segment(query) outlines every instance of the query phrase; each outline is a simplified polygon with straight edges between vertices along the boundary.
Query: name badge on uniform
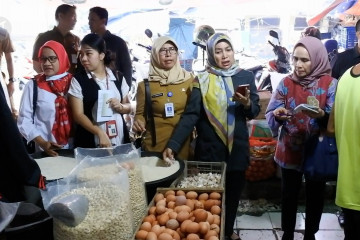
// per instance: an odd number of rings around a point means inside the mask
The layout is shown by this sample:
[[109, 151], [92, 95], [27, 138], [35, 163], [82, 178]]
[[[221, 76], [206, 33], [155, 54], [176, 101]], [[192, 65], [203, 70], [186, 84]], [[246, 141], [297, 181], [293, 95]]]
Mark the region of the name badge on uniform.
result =
[[174, 115], [174, 107], [173, 103], [169, 102], [171, 103], [166, 103], [165, 106], [165, 116], [168, 117], [173, 117]]
[[109, 138], [112, 138], [117, 136], [116, 120], [115, 122], [115, 120], [111, 120], [107, 122], [106, 123], [106, 131]]

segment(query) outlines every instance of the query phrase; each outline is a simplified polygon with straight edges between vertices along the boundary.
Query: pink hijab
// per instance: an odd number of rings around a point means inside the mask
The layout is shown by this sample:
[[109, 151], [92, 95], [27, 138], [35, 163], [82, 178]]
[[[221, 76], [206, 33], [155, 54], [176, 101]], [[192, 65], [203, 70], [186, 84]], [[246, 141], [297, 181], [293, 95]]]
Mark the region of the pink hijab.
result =
[[290, 76], [291, 79], [296, 82], [305, 87], [306, 87], [316, 80], [325, 75], [331, 75], [331, 67], [328, 58], [327, 50], [323, 44], [318, 38], [307, 36], [300, 39], [294, 47], [294, 51], [296, 47], [301, 46], [305, 47], [309, 54], [311, 63], [311, 70], [310, 74], [302, 78], [300, 78], [293, 72]]

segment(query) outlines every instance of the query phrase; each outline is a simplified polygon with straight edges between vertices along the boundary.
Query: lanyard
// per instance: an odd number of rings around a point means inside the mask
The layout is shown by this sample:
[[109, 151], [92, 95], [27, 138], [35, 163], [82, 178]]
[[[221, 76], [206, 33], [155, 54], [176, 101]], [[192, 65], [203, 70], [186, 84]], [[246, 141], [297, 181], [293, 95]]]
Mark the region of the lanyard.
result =
[[108, 77], [106, 73], [106, 84], [107, 90], [109, 90], [109, 86]]

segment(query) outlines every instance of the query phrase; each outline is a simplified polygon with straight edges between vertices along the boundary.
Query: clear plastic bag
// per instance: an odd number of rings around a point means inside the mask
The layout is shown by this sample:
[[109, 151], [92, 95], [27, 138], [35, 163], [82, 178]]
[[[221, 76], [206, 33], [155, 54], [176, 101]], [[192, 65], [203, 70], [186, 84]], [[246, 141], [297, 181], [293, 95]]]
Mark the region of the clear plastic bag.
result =
[[[54, 218], [54, 239], [107, 239], [126, 240], [131, 239], [133, 226], [132, 214], [130, 205], [128, 173], [125, 169], [119, 166], [116, 171], [108, 172], [102, 172], [101, 168], [110, 164], [115, 165], [118, 163], [116, 157], [101, 158], [85, 157], [72, 171], [66, 178], [48, 184], [47, 191], [42, 191], [43, 201], [44, 206], [46, 210], [51, 204], [59, 202], [66, 197], [70, 196], [83, 195], [88, 199], [88, 210], [86, 215], [82, 222], [75, 226], [69, 226], [59, 219]], [[78, 211], [81, 209], [71, 209], [71, 214], [84, 214]]]
[[[140, 161], [141, 154], [140, 149], [134, 148], [132, 144], [126, 144], [113, 148], [115, 149], [83, 149], [79, 148], [75, 150], [75, 155], [83, 168], [90, 162], [85, 159], [96, 158], [102, 164], [98, 166], [91, 166], [78, 174], [77, 175], [78, 180], [83, 181], [96, 180], [108, 174], [116, 174], [121, 167], [127, 169], [129, 178], [129, 190], [131, 209], [132, 210], [134, 231], [143, 218], [147, 208], [147, 201], [144, 178], [143, 180], [142, 167]], [[95, 172], [93, 168], [97, 169]]]
[[247, 124], [249, 133], [249, 137], [272, 137], [271, 129], [270, 128], [267, 122], [267, 120], [258, 120], [254, 119], [247, 122]]
[[10, 203], [0, 202], [0, 232], [2, 232], [13, 219], [15, 216], [17, 211], [20, 204], [19, 202], [14, 203]]
[[273, 160], [277, 141], [271, 137], [249, 137], [250, 153], [250, 163], [245, 173], [246, 179], [249, 181], [255, 181], [264, 180], [270, 178], [274, 176], [276, 172], [276, 166]]
[[[125, 144], [111, 148], [79, 148], [79, 147], [74, 150], [75, 159], [79, 162], [85, 158], [86, 157], [92, 157], [96, 158], [103, 157], [111, 156], [122, 155], [127, 158], [133, 158], [132, 154], [137, 154], [136, 151], [135, 152], [136, 149], [134, 145], [130, 143], [129, 144]], [[139, 152], [138, 154], [140, 157], [140, 151], [141, 150], [136, 150]]]
[[128, 170], [129, 180], [129, 184], [130, 188], [129, 190], [131, 206], [133, 216], [134, 226], [134, 232], [140, 223], [146, 212], [147, 208], [147, 198], [146, 193], [145, 184], [142, 171], [142, 166], [140, 163], [140, 155], [138, 158], [130, 159], [118, 159], [120, 165], [124, 167]]

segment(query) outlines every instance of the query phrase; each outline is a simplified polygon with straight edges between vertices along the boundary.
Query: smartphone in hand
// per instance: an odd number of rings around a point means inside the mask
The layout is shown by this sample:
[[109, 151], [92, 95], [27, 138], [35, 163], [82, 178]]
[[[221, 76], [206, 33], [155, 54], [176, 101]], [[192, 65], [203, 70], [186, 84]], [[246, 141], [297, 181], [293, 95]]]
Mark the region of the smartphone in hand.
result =
[[242, 84], [244, 85], [239, 85], [237, 88], [236, 92], [240, 93], [241, 95], [245, 96], [247, 89], [249, 89], [249, 84]]

